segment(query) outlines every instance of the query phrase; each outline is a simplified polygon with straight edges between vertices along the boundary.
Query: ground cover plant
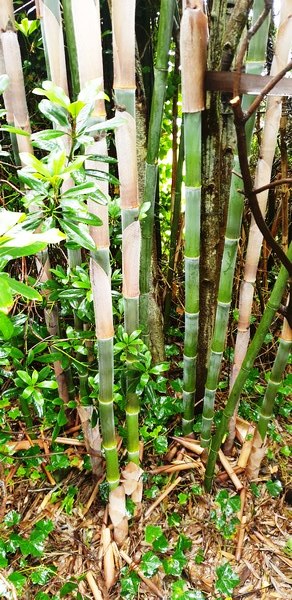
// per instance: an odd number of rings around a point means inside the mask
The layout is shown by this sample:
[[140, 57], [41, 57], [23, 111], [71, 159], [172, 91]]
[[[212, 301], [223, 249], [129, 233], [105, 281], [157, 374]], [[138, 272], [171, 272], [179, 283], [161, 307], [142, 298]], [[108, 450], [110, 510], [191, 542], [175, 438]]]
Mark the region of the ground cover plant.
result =
[[289, 535], [291, 408], [292, 257], [289, 194], [291, 187], [291, 65], [292, 1], [151, 0], [82, 0], [3, 0], [0, 7], [1, 180], [0, 246], [0, 597], [10, 599], [168, 598], [172, 599], [283, 598], [290, 592], [291, 539]]

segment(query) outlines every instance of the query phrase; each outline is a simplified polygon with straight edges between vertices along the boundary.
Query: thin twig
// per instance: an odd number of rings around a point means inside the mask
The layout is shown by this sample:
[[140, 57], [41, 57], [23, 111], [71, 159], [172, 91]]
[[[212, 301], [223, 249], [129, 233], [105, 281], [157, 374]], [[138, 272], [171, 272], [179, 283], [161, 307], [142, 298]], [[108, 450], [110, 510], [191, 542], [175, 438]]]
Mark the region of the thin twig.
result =
[[251, 116], [257, 109], [263, 99], [285, 75], [288, 72], [292, 69], [292, 59], [287, 65], [287, 66], [280, 71], [269, 82], [262, 90], [252, 103], [247, 111], [243, 115], [243, 123], [245, 124]]
[[292, 184], [292, 178], [284, 178], [282, 179], [278, 179], [268, 184], [254, 190], [252, 191], [257, 194], [262, 192], [268, 189], [271, 189], [278, 186], [286, 184]]
[[219, 449], [219, 458], [222, 465], [228, 474], [235, 487], [237, 491], [241, 490], [243, 487], [243, 485], [234, 471], [233, 467], [231, 465], [228, 460], [225, 456], [221, 449], [220, 451]]

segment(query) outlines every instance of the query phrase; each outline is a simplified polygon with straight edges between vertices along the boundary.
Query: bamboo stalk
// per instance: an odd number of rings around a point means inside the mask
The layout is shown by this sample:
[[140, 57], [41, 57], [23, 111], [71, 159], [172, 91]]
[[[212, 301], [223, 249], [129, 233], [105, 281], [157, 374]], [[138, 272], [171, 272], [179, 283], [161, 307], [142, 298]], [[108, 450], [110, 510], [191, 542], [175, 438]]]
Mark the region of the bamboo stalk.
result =
[[[275, 283], [262, 318], [252, 341], [249, 346], [247, 353], [243, 362], [239, 373], [232, 389], [225, 407], [223, 411], [220, 423], [212, 439], [208, 461], [206, 466], [205, 483], [206, 490], [210, 491], [212, 484], [217, 456], [230, 419], [233, 414], [241, 393], [242, 389], [265, 338], [267, 332], [278, 309], [287, 284], [288, 272], [282, 265]], [[290, 244], [287, 256], [291, 261], [292, 253], [292, 244]]]
[[[135, 101], [135, 16], [136, 0], [126, 0], [122, 3], [118, 0], [112, 0], [112, 7], [114, 80], [113, 84], [117, 109], [116, 114], [121, 114], [124, 122], [115, 132], [115, 136], [120, 186], [120, 193], [122, 220], [122, 264], [124, 311], [124, 324], [126, 333], [130, 334], [139, 329], [139, 260], [141, 243], [140, 238], [140, 224], [137, 220], [139, 208], [138, 187], [138, 176], [136, 142]], [[126, 361], [126, 415], [128, 456], [130, 461], [139, 464], [139, 398], [134, 389], [135, 383], [131, 369], [131, 363]], [[126, 19], [127, 27], [123, 26]]]
[[141, 223], [142, 240], [141, 245], [140, 284], [140, 326], [143, 332], [147, 344], [149, 340], [149, 316], [151, 280], [151, 264], [153, 237], [154, 209], [155, 203], [158, 170], [157, 166], [163, 110], [167, 79], [168, 65], [168, 56], [170, 45], [172, 31], [175, 0], [161, 0], [158, 31], [156, 63], [154, 70], [154, 83], [151, 107], [148, 135], [148, 141], [145, 176], [145, 189], [143, 203], [149, 206], [145, 217]]
[[265, 394], [262, 405], [259, 419], [253, 441], [246, 472], [248, 479], [256, 479], [260, 470], [261, 462], [265, 454], [266, 448], [265, 443], [268, 425], [272, 417], [276, 396], [282, 381], [282, 377], [290, 355], [292, 347], [292, 331], [286, 319], [284, 319], [283, 327], [278, 349]]
[[[232, 298], [232, 288], [237, 255], [238, 244], [240, 239], [242, 218], [244, 203], [244, 198], [241, 192], [243, 187], [240, 175], [239, 157], [235, 154], [231, 179], [227, 221], [224, 247], [219, 284], [218, 296], [214, 331], [212, 340], [204, 398], [201, 443], [203, 447], [208, 447], [210, 442], [214, 411], [215, 396], [219, 378], [228, 324], [230, 307]], [[255, 74], [261, 73], [265, 63], [266, 46], [269, 26], [269, 21], [267, 18], [263, 25], [250, 41], [246, 65], [246, 72]], [[256, 22], [264, 7], [264, 0], [256, 0], [253, 9], [253, 24]], [[250, 148], [255, 118], [255, 114], [248, 122], [246, 133], [248, 152]], [[245, 95], [242, 100], [243, 110], [247, 110], [253, 101], [254, 97]]]
[[117, 446], [114, 419], [113, 394], [113, 379], [114, 375], [113, 366], [113, 338], [114, 332], [113, 325], [112, 304], [110, 284], [106, 273], [92, 258], [90, 262], [91, 280], [92, 284], [96, 329], [96, 333], [98, 341], [99, 377], [99, 409], [101, 428], [106, 461], [107, 480], [111, 490], [117, 487], [119, 483], [119, 472]]
[[[63, 0], [63, 4], [67, 38], [69, 61], [71, 68], [71, 76], [74, 92], [76, 96], [81, 89], [85, 89], [91, 80], [100, 80], [101, 89], [103, 89], [103, 70], [100, 19], [100, 9], [98, 0], [84, 0], [84, 2]], [[98, 204], [89, 198], [87, 204], [89, 212], [100, 218], [102, 222], [101, 227], [90, 226], [89, 230], [97, 249], [90, 253], [92, 257], [108, 276], [110, 276], [109, 229], [108, 209], [107, 205]], [[102, 136], [93, 141], [86, 149], [86, 155], [107, 157], [107, 145], [106, 138]], [[93, 176], [95, 172], [103, 172], [107, 176], [109, 171], [108, 163], [88, 158], [85, 163], [85, 167]], [[105, 106], [104, 99], [100, 98], [95, 101], [93, 115], [101, 120], [105, 118]], [[105, 176], [99, 183], [99, 188], [104, 198], [108, 200], [108, 182]], [[86, 410], [90, 421], [91, 407], [81, 407]], [[92, 463], [95, 470], [97, 460], [92, 455]], [[95, 283], [91, 280], [93, 290], [97, 289]], [[87, 395], [87, 382], [86, 380], [84, 394]], [[94, 274], [92, 268], [89, 273]], [[89, 180], [92, 175], [88, 175]], [[95, 451], [99, 451], [96, 446]]]
[[[138, 329], [139, 311], [139, 263], [141, 239], [140, 225], [138, 221], [135, 221], [126, 227], [123, 233], [123, 294], [125, 310], [125, 330], [129, 334]], [[138, 395], [135, 392], [135, 380], [132, 381], [131, 374], [131, 362], [126, 363], [127, 370], [126, 411], [127, 437], [127, 447], [129, 460], [139, 465], [139, 455], [140, 451], [139, 442], [139, 416], [140, 404]]]
[[[202, 10], [195, 5], [195, 9], [187, 6], [182, 14], [180, 47], [181, 52], [182, 92], [182, 109], [184, 117], [185, 159], [185, 193], [186, 197], [185, 220], [185, 324], [183, 394], [184, 412], [182, 424], [184, 435], [190, 434], [193, 428], [196, 381], [196, 367], [198, 344], [199, 301], [199, 273], [200, 239], [201, 189], [201, 112], [204, 108], [204, 75], [206, 66], [207, 50], [207, 19]], [[192, 85], [195, 79], [196, 86]]]

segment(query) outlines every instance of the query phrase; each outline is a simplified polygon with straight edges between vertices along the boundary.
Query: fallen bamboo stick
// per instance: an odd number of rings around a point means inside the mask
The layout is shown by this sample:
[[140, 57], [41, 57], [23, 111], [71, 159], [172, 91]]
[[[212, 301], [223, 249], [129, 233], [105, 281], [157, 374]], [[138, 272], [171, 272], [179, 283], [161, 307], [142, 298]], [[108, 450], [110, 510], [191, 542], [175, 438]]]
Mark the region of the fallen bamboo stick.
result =
[[105, 473], [103, 476], [101, 476], [95, 485], [88, 501], [83, 511], [83, 516], [85, 516], [89, 510], [91, 506], [97, 495], [99, 488], [100, 484], [101, 484], [105, 477]]
[[[227, 480], [229, 477], [228, 473], [225, 470], [223, 473], [223, 471], [219, 473], [218, 473], [216, 477], [217, 480], [223, 481], [227, 481]], [[234, 471], [237, 475], [244, 472], [246, 470], [240, 467], [236, 466], [233, 469]]]
[[91, 591], [94, 597], [94, 600], [103, 600], [103, 597], [97, 585], [94, 577], [92, 571], [88, 571], [86, 574], [86, 578]]
[[174, 440], [182, 445], [196, 454], [200, 456], [204, 451], [204, 448], [202, 448], [197, 440], [192, 440], [188, 438], [173, 437]]
[[165, 597], [164, 595], [150, 579], [146, 578], [142, 571], [139, 568], [123, 550], [120, 550], [120, 554], [123, 559], [137, 574], [140, 578], [154, 594], [156, 594], [159, 598], [164, 599]]
[[172, 490], [179, 484], [182, 478], [178, 477], [166, 490], [162, 493], [148, 509], [145, 513], [144, 518], [147, 519], [153, 511], [167, 495], [169, 495]]
[[155, 469], [149, 471], [151, 474], [168, 473], [176, 472], [182, 470], [187, 470], [195, 467], [196, 462], [180, 462], [178, 463], [174, 463], [170, 465], [164, 465]]
[[219, 450], [219, 458], [222, 465], [228, 474], [235, 487], [237, 491], [241, 490], [243, 487], [243, 485], [234, 471], [233, 467], [231, 465], [228, 460], [223, 453], [222, 450]]

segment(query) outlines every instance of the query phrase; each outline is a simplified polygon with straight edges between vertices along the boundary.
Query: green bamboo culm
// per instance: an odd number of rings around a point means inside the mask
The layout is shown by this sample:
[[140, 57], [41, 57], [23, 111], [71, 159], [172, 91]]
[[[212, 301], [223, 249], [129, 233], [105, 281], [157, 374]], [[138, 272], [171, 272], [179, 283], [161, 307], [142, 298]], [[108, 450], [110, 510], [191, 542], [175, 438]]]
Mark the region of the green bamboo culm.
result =
[[75, 36], [74, 27], [74, 22], [72, 12], [73, 8], [72, 4], [72, 0], [62, 0], [63, 13], [64, 17], [66, 36], [66, 40], [68, 51], [68, 58], [70, 69], [71, 84], [72, 90], [73, 100], [76, 100], [80, 90], [79, 69]]
[[[139, 275], [141, 240], [141, 231], [139, 221], [134, 221], [123, 230], [123, 253], [122, 257], [123, 287], [123, 293], [125, 316], [124, 324], [126, 333], [130, 335], [138, 329], [139, 315]], [[127, 439], [127, 448], [129, 461], [139, 464], [139, 416], [140, 406], [139, 397], [136, 393], [136, 377], [131, 368], [131, 361], [126, 361], [126, 417]]]
[[180, 45], [181, 57], [182, 89], [182, 106], [184, 125], [185, 177], [185, 328], [184, 351], [183, 397], [184, 411], [182, 425], [185, 436], [193, 432], [194, 412], [196, 381], [196, 367], [198, 343], [199, 303], [199, 272], [200, 238], [201, 194], [201, 112], [204, 108], [204, 76], [206, 65], [208, 32], [207, 27], [207, 18], [201, 9], [195, 3], [195, 8], [187, 6], [183, 12], [181, 23]]
[[153, 237], [154, 211], [158, 171], [157, 162], [159, 150], [161, 129], [168, 72], [168, 57], [171, 40], [173, 24], [174, 10], [176, 4], [175, 0], [161, 0], [158, 31], [156, 63], [154, 70], [154, 85], [151, 106], [146, 163], [145, 180], [145, 190], [143, 202], [147, 210], [145, 217], [141, 222], [141, 231], [142, 235], [141, 246], [140, 281], [140, 327], [143, 331], [145, 342], [149, 343], [149, 327], [148, 323], [149, 307], [149, 301], [151, 282], [151, 264]]
[[[136, 84], [135, 79], [135, 18], [136, 0], [126, 0], [122, 3], [118, 0], [112, 0], [111, 10], [113, 27], [114, 91], [117, 108], [116, 114], [120, 115], [124, 122], [115, 132], [115, 136], [118, 165], [122, 222], [122, 263], [123, 285], [124, 315], [124, 326], [126, 334], [130, 335], [139, 328], [139, 274], [141, 238], [140, 225], [138, 220], [139, 208], [137, 155], [136, 148], [135, 95]], [[126, 369], [125, 377], [126, 389], [126, 420], [128, 457], [130, 461], [139, 464], [139, 412], [140, 408], [139, 397], [135, 392], [136, 384], [136, 379], [131, 366], [131, 361], [126, 361], [125, 365]], [[124, 25], [125, 20], [127, 24], [126, 29]]]
[[278, 350], [264, 397], [257, 428], [263, 443], [267, 432], [268, 425], [273, 413], [274, 405], [276, 396], [282, 381], [282, 377], [287, 364], [292, 347], [292, 332], [286, 319], [283, 326], [283, 332], [279, 342]]
[[105, 453], [106, 465], [106, 474], [108, 483], [111, 490], [115, 489], [119, 484], [119, 467], [116, 436], [114, 420], [114, 408], [113, 391], [114, 375], [113, 342], [114, 333], [113, 322], [112, 303], [110, 282], [107, 275], [102, 268], [92, 259], [90, 259], [90, 273], [92, 285], [94, 309], [95, 314], [96, 332], [98, 343], [99, 381], [99, 396], [98, 401], [103, 448]]
[[292, 347], [292, 330], [285, 318], [275, 360], [270, 376], [261, 408], [259, 420], [253, 437], [252, 446], [246, 470], [247, 479], [253, 480], [258, 478], [262, 460], [266, 451], [266, 437], [268, 426], [273, 414], [274, 406], [277, 393], [282, 382], [283, 374], [289, 358]]
[[[214, 411], [215, 396], [219, 378], [227, 331], [232, 294], [233, 281], [237, 255], [238, 244], [240, 239], [244, 204], [243, 185], [240, 175], [239, 157], [235, 154], [231, 179], [227, 221], [224, 247], [219, 284], [217, 305], [214, 330], [211, 347], [205, 391], [203, 410], [201, 441], [202, 447], [208, 447], [210, 443]], [[266, 19], [260, 28], [250, 41], [246, 65], [246, 72], [252, 74], [260, 74], [264, 68], [265, 62], [267, 40], [269, 27], [269, 19]], [[255, 113], [248, 121], [246, 127], [246, 140], [248, 153], [250, 149], [255, 119]], [[264, 8], [265, 0], [257, 0], [253, 7], [253, 24], [257, 21]], [[254, 95], [244, 95], [242, 101], [242, 107], [245, 112], [254, 100]]]
[[[229, 421], [233, 414], [240, 397], [243, 387], [253, 366], [255, 360], [261, 348], [265, 338], [276, 312], [278, 309], [288, 281], [288, 272], [282, 265], [275, 283], [269, 300], [259, 325], [253, 339], [248, 348], [246, 356], [243, 362], [223, 412], [220, 423], [212, 439], [211, 444], [208, 461], [206, 466], [205, 481], [205, 488], [208, 492], [211, 490], [217, 456], [224, 437], [227, 432]], [[291, 261], [292, 256], [292, 244], [291, 242], [287, 255]]]

